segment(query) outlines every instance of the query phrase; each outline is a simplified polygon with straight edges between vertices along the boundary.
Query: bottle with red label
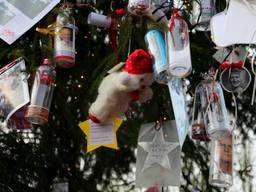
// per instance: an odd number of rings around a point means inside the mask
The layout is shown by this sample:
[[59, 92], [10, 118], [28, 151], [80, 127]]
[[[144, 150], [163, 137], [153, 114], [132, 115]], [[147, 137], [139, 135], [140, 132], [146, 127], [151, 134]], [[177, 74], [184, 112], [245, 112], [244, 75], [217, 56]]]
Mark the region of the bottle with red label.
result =
[[54, 89], [54, 85], [56, 74], [55, 68], [51, 64], [50, 60], [48, 59], [44, 59], [44, 61], [42, 65], [38, 68], [36, 72], [34, 81], [31, 94], [31, 101], [26, 114], [25, 116], [31, 123], [36, 124], [43, 124], [47, 122], [48, 122], [49, 111], [52, 99], [52, 97]]
[[69, 68], [74, 66], [75, 62], [75, 30], [76, 30], [74, 17], [72, 16], [72, 12], [70, 8], [65, 8], [60, 11], [57, 17], [56, 22], [55, 34], [56, 34], [54, 38], [54, 56], [55, 62], [59, 68]]

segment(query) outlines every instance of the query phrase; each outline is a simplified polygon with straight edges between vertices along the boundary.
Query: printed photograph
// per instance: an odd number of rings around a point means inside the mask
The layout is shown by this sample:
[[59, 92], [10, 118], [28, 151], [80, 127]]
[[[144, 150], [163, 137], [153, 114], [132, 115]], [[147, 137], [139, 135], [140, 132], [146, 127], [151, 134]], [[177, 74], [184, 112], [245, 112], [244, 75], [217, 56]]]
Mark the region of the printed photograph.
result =
[[11, 115], [21, 107], [29, 101], [28, 94], [27, 85], [27, 81], [24, 81], [24, 75], [22, 72], [22, 68], [21, 63], [17, 63], [17, 64], [8, 69], [0, 75], [0, 116], [2, 120], [8, 120]]
[[231, 92], [241, 93], [246, 90], [249, 85], [251, 81], [251, 76], [249, 72], [246, 68], [238, 69], [240, 68], [229, 68], [231, 69], [227, 69], [222, 72], [220, 77], [220, 81], [223, 87], [226, 91]]
[[[7, 0], [7, 1], [18, 9], [24, 14], [30, 18], [31, 19], [33, 19], [43, 10], [53, 1], [51, 0]], [[29, 6], [25, 6], [23, 5], [28, 5], [28, 1], [29, 2]]]
[[15, 15], [14, 13], [10, 11], [10, 10], [6, 4], [5, 2], [0, 2], [0, 25], [4, 25], [3, 26], [11, 20]]

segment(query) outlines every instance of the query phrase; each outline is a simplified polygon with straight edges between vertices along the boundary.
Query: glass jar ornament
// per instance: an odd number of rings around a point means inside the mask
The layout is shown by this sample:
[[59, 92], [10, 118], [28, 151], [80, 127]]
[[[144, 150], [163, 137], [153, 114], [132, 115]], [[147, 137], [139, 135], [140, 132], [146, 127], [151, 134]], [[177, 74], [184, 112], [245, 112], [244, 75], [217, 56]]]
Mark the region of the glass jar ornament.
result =
[[219, 140], [213, 140], [211, 144], [210, 170], [209, 179], [209, 183], [214, 186], [219, 187], [230, 187], [233, 183], [233, 137], [234, 136], [230, 135], [229, 136], [222, 138]]
[[187, 24], [182, 18], [179, 14], [179, 13], [178, 9], [174, 9], [173, 12], [172, 17], [169, 24], [170, 28], [170, 29], [165, 35], [166, 38], [167, 54], [169, 65], [169, 71], [172, 76], [179, 77], [179, 78], [188, 76], [190, 73], [192, 69], [191, 61], [190, 46], [188, 28]]
[[210, 140], [207, 134], [204, 119], [204, 111], [206, 111], [207, 107], [207, 99], [204, 94], [205, 94], [204, 91], [203, 83], [200, 83], [196, 88], [195, 93], [193, 110], [192, 125], [192, 139], [202, 141], [210, 141]]
[[147, 13], [150, 9], [151, 4], [151, 0], [129, 0], [128, 5], [128, 10], [131, 14], [139, 16], [146, 15]]
[[53, 67], [48, 59], [44, 59], [44, 61], [42, 65], [38, 68], [36, 72], [32, 89], [30, 106], [29, 104], [25, 117], [28, 119], [29, 123], [30, 122], [34, 124], [43, 124], [47, 122], [48, 122], [49, 111], [52, 99], [56, 74], [55, 68]]
[[152, 54], [154, 63], [153, 65], [153, 69], [156, 81], [159, 83], [161, 83], [166, 84], [169, 78], [170, 78], [168, 72], [168, 64], [166, 52], [165, 43], [162, 35], [160, 31], [154, 29], [147, 32], [145, 36], [145, 41], [149, 51]]
[[88, 15], [87, 22], [89, 24], [95, 25], [97, 26], [106, 28], [110, 28], [113, 23], [113, 18], [111, 18], [111, 17], [100, 14], [99, 14], [92, 12]]
[[58, 67], [63, 68], [69, 68], [74, 66], [75, 64], [75, 31], [76, 33], [75, 21], [74, 17], [72, 15], [72, 10], [69, 8], [65, 8], [61, 10], [57, 16], [56, 23], [54, 42], [54, 58], [56, 63]]
[[210, 21], [212, 17], [216, 14], [216, 10], [215, 5], [216, 0], [202, 0], [200, 1], [193, 1], [192, 18], [192, 23], [197, 26], [195, 26], [195, 29], [199, 31], [210, 31]]
[[203, 119], [206, 130], [209, 137], [215, 139], [219, 139], [226, 136], [230, 134], [231, 130], [231, 128], [229, 124], [229, 118], [225, 103], [224, 94], [223, 96], [223, 91], [219, 83], [215, 81], [212, 77], [209, 78], [204, 80], [198, 85], [198, 89], [200, 92], [200, 98], [203, 114]]
[[58, 177], [55, 177], [53, 181], [53, 192], [69, 192], [69, 183], [67, 178], [66, 177], [62, 178]]

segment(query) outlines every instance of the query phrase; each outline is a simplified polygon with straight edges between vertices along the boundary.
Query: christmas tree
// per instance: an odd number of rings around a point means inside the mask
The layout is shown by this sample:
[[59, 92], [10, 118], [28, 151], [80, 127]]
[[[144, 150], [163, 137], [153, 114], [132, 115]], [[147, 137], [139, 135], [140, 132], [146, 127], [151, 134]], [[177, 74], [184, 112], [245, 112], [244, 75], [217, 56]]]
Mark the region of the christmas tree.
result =
[[[0, 191], [30, 192], [37, 191], [53, 191], [53, 185], [57, 178], [62, 182], [68, 182], [69, 191], [79, 192], [86, 191], [90, 192], [105, 191], [135, 191], [134, 178], [137, 142], [140, 126], [145, 123], [157, 122], [160, 116], [168, 120], [174, 119], [174, 114], [168, 90], [168, 86], [154, 82], [152, 86], [154, 94], [152, 100], [141, 105], [133, 103], [125, 115], [125, 119], [117, 133], [117, 138], [119, 150], [115, 150], [101, 147], [94, 151], [86, 154], [86, 136], [80, 128], [78, 124], [88, 119], [89, 108], [96, 98], [98, 86], [109, 70], [120, 61], [126, 61], [127, 57], [136, 49], [148, 50], [143, 37], [149, 29], [156, 28], [162, 31], [169, 30], [159, 22], [154, 21], [147, 16], [134, 16], [127, 11], [127, 0], [82, 1], [76, 1], [68, 0], [60, 3], [16, 41], [10, 45], [0, 40], [0, 68], [20, 57], [24, 57], [26, 64], [26, 72], [30, 89], [33, 83], [33, 74], [36, 68], [42, 63], [44, 58], [53, 58], [53, 41], [54, 37], [51, 33], [51, 29], [56, 27], [56, 16], [63, 8], [63, 4], [72, 8], [76, 24], [76, 32], [75, 41], [76, 55], [75, 66], [68, 69], [56, 68], [56, 78], [54, 91], [48, 123], [40, 126], [34, 125], [31, 130], [21, 131], [8, 128], [3, 123], [0, 130]], [[189, 32], [192, 65], [193, 69], [191, 74], [185, 78], [187, 101], [189, 109], [189, 115], [191, 121], [194, 92], [197, 85], [202, 79], [202, 75], [212, 68], [218, 69], [219, 63], [212, 57], [216, 50], [210, 32], [195, 32], [194, 26], [190, 22], [190, 15], [192, 11], [192, 0], [186, 0], [178, 2], [167, 1], [162, 8], [166, 10], [166, 17], [170, 20], [172, 8], [178, 4], [182, 17], [189, 23], [190, 34]], [[236, 96], [238, 118], [236, 119], [239, 144], [234, 145], [241, 148], [239, 156], [245, 156], [239, 159], [235, 168], [236, 175], [240, 177], [243, 184], [243, 191], [252, 191], [252, 166], [250, 160], [250, 139], [255, 135], [255, 107], [250, 105], [253, 84], [246, 91]], [[195, 142], [188, 136], [182, 148], [182, 162], [181, 191], [225, 191], [209, 184], [209, 144]], [[87, 23], [88, 15], [93, 11], [109, 17], [115, 18], [115, 23], [109, 28], [98, 27]], [[230, 111], [234, 111], [234, 104], [231, 93], [225, 93], [225, 99], [227, 107]], [[222, 12], [226, 6], [225, 2], [216, 0], [216, 12]], [[47, 33], [39, 33], [37, 28], [46, 29]]]

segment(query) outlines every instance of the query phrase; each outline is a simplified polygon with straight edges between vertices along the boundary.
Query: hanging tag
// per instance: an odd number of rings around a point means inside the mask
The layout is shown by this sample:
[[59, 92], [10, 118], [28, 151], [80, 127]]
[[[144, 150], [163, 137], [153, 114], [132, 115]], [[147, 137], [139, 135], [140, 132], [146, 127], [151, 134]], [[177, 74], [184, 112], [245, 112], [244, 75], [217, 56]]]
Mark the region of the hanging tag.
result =
[[227, 58], [231, 51], [230, 51], [226, 48], [221, 48], [217, 50], [213, 56], [213, 57], [217, 62], [222, 63], [225, 59], [226, 58]]
[[79, 126], [84, 133], [86, 134], [87, 138], [87, 152], [93, 151], [94, 150], [102, 146], [108, 147], [109, 148], [118, 149], [116, 135], [116, 133], [122, 122], [122, 119], [118, 118], [117, 118], [112, 122], [104, 124], [100, 124], [92, 122], [93, 121], [88, 120], [79, 124]]
[[140, 129], [138, 141], [138, 148], [136, 166], [136, 179], [135, 183], [136, 187], [149, 187], [153, 184], [157, 186], [170, 186], [168, 185], [176, 186], [180, 186], [181, 162], [181, 147], [179, 143], [178, 135], [174, 119], [173, 121], [164, 122], [158, 130], [156, 130], [155, 123], [150, 123], [142, 125]]
[[188, 130], [189, 125], [188, 121], [188, 117], [186, 107], [185, 96], [182, 84], [182, 80], [177, 78], [172, 78], [168, 83], [169, 90], [171, 98], [172, 104], [173, 109], [176, 122], [176, 124], [178, 132], [179, 140], [181, 147], [183, 146]]

